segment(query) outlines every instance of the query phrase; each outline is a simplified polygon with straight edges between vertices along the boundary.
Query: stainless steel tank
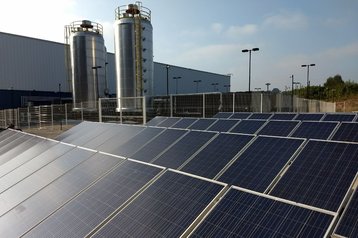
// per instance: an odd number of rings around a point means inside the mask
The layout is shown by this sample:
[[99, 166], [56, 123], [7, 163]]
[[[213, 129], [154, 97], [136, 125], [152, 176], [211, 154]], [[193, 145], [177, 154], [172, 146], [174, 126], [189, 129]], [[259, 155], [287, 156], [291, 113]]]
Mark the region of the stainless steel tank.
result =
[[133, 110], [141, 108], [141, 99], [129, 99], [127, 98], [146, 96], [147, 107], [150, 107], [151, 101], [151, 97], [153, 93], [153, 70], [154, 66], [153, 61], [153, 38], [152, 33], [153, 29], [151, 23], [151, 13], [149, 9], [142, 6], [140, 2], [135, 2], [137, 3], [118, 7], [115, 12], [116, 16], [115, 27], [115, 53], [117, 82], [117, 96], [118, 100], [117, 105], [117, 111], [124, 110]]
[[98, 98], [105, 96], [106, 88], [105, 67], [106, 69], [106, 50], [103, 37], [103, 29], [102, 25], [86, 20], [74, 22], [67, 26], [66, 27], [67, 38], [70, 46], [70, 63], [71, 75], [74, 109], [97, 110], [98, 104]]

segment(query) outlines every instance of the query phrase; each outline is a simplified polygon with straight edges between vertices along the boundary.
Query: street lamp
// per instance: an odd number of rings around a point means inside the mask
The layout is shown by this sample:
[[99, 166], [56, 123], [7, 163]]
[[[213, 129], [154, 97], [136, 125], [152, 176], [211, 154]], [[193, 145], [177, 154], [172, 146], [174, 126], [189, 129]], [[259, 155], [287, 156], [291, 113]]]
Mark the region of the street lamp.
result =
[[217, 84], [219, 83], [212, 83], [211, 85], [213, 86], [213, 90], [214, 92], [217, 91], [217, 90], [215, 86], [219, 85]]
[[166, 92], [167, 97], [169, 94], [169, 70], [170, 66], [168, 65], [166, 65], [166, 79], [167, 83], [166, 87], [167, 85]]
[[95, 70], [95, 74], [96, 78], [95, 84], [97, 88], [97, 98], [99, 96], [98, 89], [98, 69], [102, 68], [102, 66], [94, 66], [91, 68]]
[[259, 51], [259, 48], [253, 48], [251, 49], [245, 49], [241, 51], [244, 53], [249, 52], [249, 92], [251, 92], [251, 52], [254, 51]]
[[267, 92], [269, 92], [269, 86], [272, 84], [270, 83], [266, 83], [267, 88]]
[[196, 93], [198, 93], [198, 84], [202, 81], [200, 80], [195, 80], [192, 82], [196, 83]]
[[225, 91], [229, 92], [230, 90], [230, 86], [232, 85], [223, 85], [223, 88], [224, 86], [227, 90]]
[[306, 97], [308, 100], [309, 96], [309, 89], [310, 85], [309, 76], [309, 70], [310, 66], [313, 67], [311, 66], [315, 66], [315, 64], [304, 64], [306, 65], [301, 65], [301, 67], [307, 67], [307, 88]]
[[178, 79], [179, 79], [183, 78], [179, 76], [178, 77], [174, 77], [172, 78], [176, 80], [176, 94], [178, 94]]

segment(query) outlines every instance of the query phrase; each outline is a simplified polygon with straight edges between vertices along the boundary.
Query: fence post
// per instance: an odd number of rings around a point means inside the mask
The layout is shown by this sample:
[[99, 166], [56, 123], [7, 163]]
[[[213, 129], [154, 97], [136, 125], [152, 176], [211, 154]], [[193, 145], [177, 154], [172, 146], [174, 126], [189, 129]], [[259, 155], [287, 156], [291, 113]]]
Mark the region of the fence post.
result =
[[264, 112], [263, 111], [263, 95], [264, 94], [260, 93], [260, 113]]
[[53, 116], [54, 112], [53, 109], [53, 104], [51, 104], [51, 128], [53, 131], [54, 127], [54, 114]]
[[99, 98], [98, 105], [99, 122], [102, 122], [102, 105], [101, 107], [102, 102], [102, 98]]
[[41, 106], [39, 106], [39, 129], [41, 129]]
[[28, 128], [29, 130], [31, 127], [31, 119], [30, 108], [28, 105], [27, 110], [27, 114]]
[[147, 97], [143, 96], [143, 103], [142, 101], [143, 105], [143, 125], [147, 124], [146, 123], [146, 98]]
[[67, 122], [68, 119], [67, 108], [67, 104], [65, 104], [65, 124], [67, 127], [68, 121]]
[[7, 118], [6, 114], [7, 116], [6, 110], [3, 110], [4, 114], [4, 128], [8, 127], [7, 126]]
[[83, 108], [83, 102], [81, 102], [81, 121], [84, 121]]
[[233, 92], [233, 99], [232, 103], [233, 105], [232, 112], [235, 113], [235, 92]]
[[203, 118], [205, 118], [205, 105], [206, 107], [205, 102], [205, 93], [203, 93], [203, 102], [202, 107], [203, 105], [202, 111], [203, 109], [202, 114], [203, 112]]
[[20, 127], [21, 126], [20, 117], [20, 108], [17, 108], [17, 127]]
[[170, 117], [173, 117], [173, 96], [174, 95], [170, 94]]

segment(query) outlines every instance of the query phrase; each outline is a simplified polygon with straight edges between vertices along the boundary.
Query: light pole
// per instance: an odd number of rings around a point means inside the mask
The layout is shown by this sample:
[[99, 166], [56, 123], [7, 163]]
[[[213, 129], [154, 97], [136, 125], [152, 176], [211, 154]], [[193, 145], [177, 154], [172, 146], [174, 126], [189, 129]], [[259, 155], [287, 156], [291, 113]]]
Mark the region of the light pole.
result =
[[179, 79], [183, 78], [179, 76], [178, 77], [174, 77], [172, 78], [176, 80], [176, 94], [178, 94], [178, 79]]
[[294, 75], [291, 75], [290, 77], [292, 81], [291, 81], [292, 83], [291, 92], [292, 90], [291, 95], [291, 100], [292, 112], [294, 112], [294, 83], [295, 85], [294, 79]]
[[195, 80], [192, 82], [196, 83], [196, 93], [198, 93], [198, 84], [202, 81], [200, 80]]
[[219, 83], [214, 83], [210, 84], [213, 86], [213, 92], [217, 91], [215, 86], [219, 85], [217, 84]]
[[270, 83], [266, 83], [267, 88], [267, 92], [269, 92], [269, 86], [272, 84]]
[[97, 89], [97, 93], [96, 91], [97, 94], [97, 97], [99, 97], [98, 88], [98, 69], [102, 68], [102, 66], [94, 66], [91, 68], [95, 70], [96, 79], [95, 80], [95, 85]]
[[251, 92], [251, 52], [254, 51], [259, 51], [259, 48], [253, 48], [251, 49], [243, 49], [242, 52], [244, 53], [249, 52], [249, 92]]
[[166, 94], [168, 97], [169, 93], [169, 70], [170, 66], [168, 65], [166, 65], [166, 82], [167, 80], [166, 88], [167, 86], [166, 90]]
[[309, 89], [310, 85], [309, 76], [309, 68], [313, 66], [315, 66], [315, 64], [304, 64], [306, 65], [301, 65], [301, 67], [307, 67], [307, 87], [306, 91], [307, 90], [306, 94], [306, 98], [309, 99]]
[[229, 92], [230, 90], [230, 86], [232, 85], [224, 85], [225, 89], [226, 87], [226, 92]]

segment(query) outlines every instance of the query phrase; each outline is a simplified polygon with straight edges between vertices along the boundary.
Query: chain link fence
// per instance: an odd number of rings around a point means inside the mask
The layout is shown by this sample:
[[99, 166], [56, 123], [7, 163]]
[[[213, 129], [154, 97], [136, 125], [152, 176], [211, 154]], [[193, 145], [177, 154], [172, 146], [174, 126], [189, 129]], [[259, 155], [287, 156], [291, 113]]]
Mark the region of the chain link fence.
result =
[[98, 110], [86, 110], [86, 103], [82, 103], [81, 107], [74, 109], [72, 104], [61, 104], [12, 109], [0, 110], [0, 127], [5, 128], [13, 124], [17, 128], [36, 128], [40, 129], [45, 128], [53, 129], [55, 127], [73, 125], [85, 120], [90, 121], [108, 122], [132, 124], [144, 124], [150, 119], [156, 116], [209, 118], [220, 112], [336, 112], [336, 103], [304, 99], [284, 93], [276, 94], [261, 92], [253, 92], [251, 93], [213, 93], [201, 94], [175, 95], [156, 97], [149, 99], [144, 97], [130, 98], [101, 98], [98, 102]]

